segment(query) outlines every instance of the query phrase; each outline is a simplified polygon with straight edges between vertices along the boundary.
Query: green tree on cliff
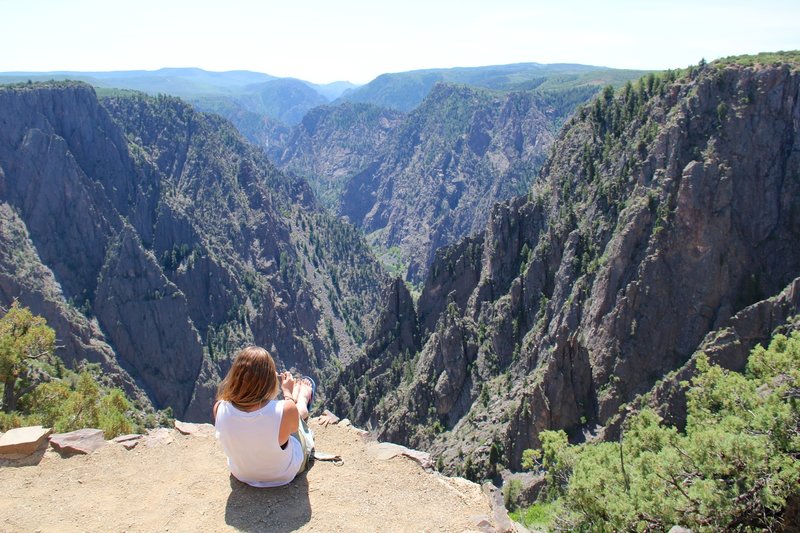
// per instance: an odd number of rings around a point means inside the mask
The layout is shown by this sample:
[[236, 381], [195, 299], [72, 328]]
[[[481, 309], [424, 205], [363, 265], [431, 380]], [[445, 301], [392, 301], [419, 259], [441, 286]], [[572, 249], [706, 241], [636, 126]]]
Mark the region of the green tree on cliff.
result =
[[3, 412], [8, 413], [16, 410], [19, 398], [31, 391], [41, 382], [44, 377], [36, 363], [37, 361], [50, 358], [53, 354], [55, 339], [55, 332], [48, 327], [43, 317], [34, 316], [27, 308], [21, 307], [16, 300], [0, 320], [0, 381], [4, 385], [3, 398]]
[[19, 425], [41, 424], [52, 427], [57, 431], [64, 432], [86, 427], [102, 428], [107, 438], [134, 431], [136, 425], [131, 416], [132, 406], [120, 389], [105, 387], [98, 382], [99, 368], [94, 365], [82, 364], [79, 373], [62, 367], [61, 363], [53, 354], [55, 347], [55, 334], [52, 328], [48, 327], [44, 318], [34, 315], [15, 301], [0, 319], [0, 381], [3, 387], [3, 403], [0, 415], [0, 432]]

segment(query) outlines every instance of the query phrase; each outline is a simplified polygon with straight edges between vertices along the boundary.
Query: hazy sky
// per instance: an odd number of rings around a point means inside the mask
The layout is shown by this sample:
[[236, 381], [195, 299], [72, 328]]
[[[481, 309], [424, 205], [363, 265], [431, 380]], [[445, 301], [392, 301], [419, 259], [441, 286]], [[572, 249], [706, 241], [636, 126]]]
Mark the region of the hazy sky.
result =
[[348, 0], [229, 0], [221, 1], [145, 0], [118, 2], [111, 0], [0, 0], [0, 71], [99, 70], [157, 69], [163, 67], [198, 67], [210, 70], [244, 69], [304, 79], [318, 83], [341, 80], [365, 83], [381, 73], [436, 67], [473, 66], [522, 62], [571, 62], [624, 68], [657, 69], [687, 66], [703, 58], [800, 48], [800, 1], [768, 0], [687, 1], [569, 0], [538, 1], [506, 0], [406, 0], [399, 2]]

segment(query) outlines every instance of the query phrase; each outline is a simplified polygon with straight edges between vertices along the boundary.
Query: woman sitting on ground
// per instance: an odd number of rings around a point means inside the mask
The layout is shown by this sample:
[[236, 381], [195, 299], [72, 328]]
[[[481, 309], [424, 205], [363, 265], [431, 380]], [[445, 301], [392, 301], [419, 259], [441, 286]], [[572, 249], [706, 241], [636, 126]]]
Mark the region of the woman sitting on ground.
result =
[[314, 381], [307, 377], [296, 380], [287, 372], [278, 375], [273, 359], [267, 351], [258, 347], [247, 347], [238, 353], [228, 374], [220, 384], [214, 410], [216, 435], [226, 454], [231, 473], [236, 479], [256, 487], [273, 487], [288, 484], [296, 475], [304, 470], [313, 447], [313, 437], [306, 424], [314, 391]]

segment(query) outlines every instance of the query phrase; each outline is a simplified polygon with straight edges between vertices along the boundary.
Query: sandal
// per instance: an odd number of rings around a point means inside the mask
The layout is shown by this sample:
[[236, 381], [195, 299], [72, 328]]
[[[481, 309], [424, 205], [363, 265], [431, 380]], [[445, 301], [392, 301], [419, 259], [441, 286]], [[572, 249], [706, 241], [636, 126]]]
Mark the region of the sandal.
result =
[[309, 376], [308, 375], [304, 375], [301, 379], [308, 379], [310, 382], [312, 387], [312, 391], [311, 396], [308, 403], [308, 407], [309, 411], [311, 410], [314, 399], [315, 399], [316, 385], [315, 381]]

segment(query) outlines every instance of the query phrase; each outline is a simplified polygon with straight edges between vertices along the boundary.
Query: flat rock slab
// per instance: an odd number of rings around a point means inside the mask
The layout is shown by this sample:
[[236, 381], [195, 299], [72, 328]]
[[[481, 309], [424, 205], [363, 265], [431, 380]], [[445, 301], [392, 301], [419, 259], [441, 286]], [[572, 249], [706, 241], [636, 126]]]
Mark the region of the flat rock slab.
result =
[[50, 438], [50, 443], [55, 450], [63, 454], [88, 454], [93, 452], [106, 444], [103, 430], [97, 429], [81, 429], [69, 433], [53, 434]]
[[214, 433], [214, 426], [210, 424], [203, 424], [183, 422], [175, 419], [174, 426], [177, 431], [184, 435], [204, 434], [205, 435]]
[[147, 447], [156, 446], [160, 446], [172, 444], [174, 441], [173, 432], [170, 428], [158, 428], [149, 430], [146, 436], [141, 440]]
[[112, 442], [121, 444], [128, 450], [130, 450], [137, 446], [143, 435], [139, 434], [129, 434], [125, 435], [122, 435], [112, 439]]
[[430, 454], [416, 450], [410, 449], [404, 446], [391, 443], [384, 442], [370, 444], [367, 448], [367, 453], [378, 460], [388, 460], [400, 455], [405, 456], [419, 463], [424, 468], [432, 468], [432, 463]]
[[33, 454], [52, 432], [52, 428], [44, 428], [41, 426], [31, 426], [19, 428], [11, 429], [0, 437], [0, 455], [6, 455], [18, 457], [22, 457]]
[[121, 435], [112, 439], [112, 442], [120, 443], [137, 440], [142, 438], [144, 436], [141, 434], [127, 434], [125, 435]]
[[403, 446], [391, 443], [374, 443], [367, 447], [367, 453], [378, 460], [388, 460], [402, 454], [406, 448]]

